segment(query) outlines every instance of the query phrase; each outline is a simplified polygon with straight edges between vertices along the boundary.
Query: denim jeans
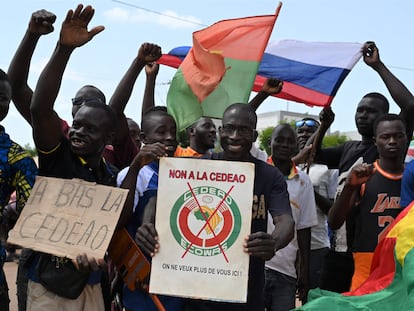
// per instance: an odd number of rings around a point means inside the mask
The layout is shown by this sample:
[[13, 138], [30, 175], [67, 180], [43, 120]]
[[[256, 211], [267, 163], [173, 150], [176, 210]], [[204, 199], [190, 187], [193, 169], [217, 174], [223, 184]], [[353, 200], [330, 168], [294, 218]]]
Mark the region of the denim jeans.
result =
[[271, 269], [267, 268], [265, 270], [265, 282], [264, 297], [266, 309], [268, 311], [287, 311], [295, 308], [296, 292], [297, 285], [296, 287], [297, 280], [294, 278]]

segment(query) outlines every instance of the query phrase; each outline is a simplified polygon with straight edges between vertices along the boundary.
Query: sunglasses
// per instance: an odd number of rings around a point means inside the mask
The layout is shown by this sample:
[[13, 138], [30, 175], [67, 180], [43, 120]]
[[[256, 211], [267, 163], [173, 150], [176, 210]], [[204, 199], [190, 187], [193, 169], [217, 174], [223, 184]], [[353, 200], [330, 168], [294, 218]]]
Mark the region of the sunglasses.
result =
[[230, 124], [224, 124], [221, 128], [223, 133], [224, 133], [227, 135], [233, 135], [236, 130], [238, 134], [242, 136], [249, 136], [253, 134], [255, 130], [250, 127], [244, 126], [237, 126], [237, 127]]
[[317, 127], [319, 126], [319, 122], [318, 122], [314, 120], [306, 119], [308, 120], [304, 120], [296, 121], [295, 124], [296, 128], [297, 128], [301, 127], [305, 125], [309, 127]]
[[78, 97], [76, 98], [72, 98], [72, 104], [76, 106], [81, 105], [88, 102], [95, 101], [101, 102], [103, 101], [99, 98], [90, 98]]

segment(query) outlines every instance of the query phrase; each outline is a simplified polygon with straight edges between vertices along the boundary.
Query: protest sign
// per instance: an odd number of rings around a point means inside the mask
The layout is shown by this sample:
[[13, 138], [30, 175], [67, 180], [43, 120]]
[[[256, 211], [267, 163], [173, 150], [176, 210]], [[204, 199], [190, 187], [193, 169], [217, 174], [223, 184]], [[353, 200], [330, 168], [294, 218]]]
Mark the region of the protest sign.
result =
[[155, 224], [159, 236], [160, 250], [152, 259], [150, 286], [151, 293], [194, 298], [239, 302], [246, 302], [249, 264], [249, 256], [243, 250], [244, 239], [250, 232], [253, 196], [254, 168], [253, 163], [177, 158], [162, 158], [160, 162], [156, 217]]
[[128, 190], [84, 181], [79, 179], [63, 179], [38, 176], [29, 198], [16, 224], [9, 234], [8, 242], [14, 244], [62, 257], [75, 259], [78, 254], [85, 253], [89, 256], [97, 258], [103, 258], [115, 229], [127, 195]]

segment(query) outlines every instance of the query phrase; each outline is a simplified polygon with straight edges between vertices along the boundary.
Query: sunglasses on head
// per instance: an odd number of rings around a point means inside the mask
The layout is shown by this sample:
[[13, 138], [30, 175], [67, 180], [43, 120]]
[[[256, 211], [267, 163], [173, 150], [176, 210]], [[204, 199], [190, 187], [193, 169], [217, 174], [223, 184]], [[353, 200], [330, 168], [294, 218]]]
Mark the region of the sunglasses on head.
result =
[[301, 127], [305, 125], [309, 127], [315, 127], [319, 126], [319, 122], [315, 121], [316, 120], [306, 119], [308, 120], [304, 120], [296, 121], [295, 125], [297, 128]]

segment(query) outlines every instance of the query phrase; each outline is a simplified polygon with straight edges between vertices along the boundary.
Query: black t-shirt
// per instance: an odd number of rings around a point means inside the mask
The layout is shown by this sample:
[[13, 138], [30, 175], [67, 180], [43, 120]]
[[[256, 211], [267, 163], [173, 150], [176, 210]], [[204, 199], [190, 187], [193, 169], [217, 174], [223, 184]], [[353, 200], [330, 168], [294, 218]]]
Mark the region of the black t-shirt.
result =
[[[52, 151], [47, 153], [40, 151], [38, 152], [39, 166], [39, 175], [42, 176], [69, 179], [76, 178], [91, 182], [95, 182], [99, 184], [116, 187], [116, 179], [117, 169], [113, 166], [107, 163], [102, 159], [100, 164], [103, 172], [102, 177], [99, 179], [93, 171], [82, 158], [71, 152], [69, 139], [63, 137], [59, 145]], [[39, 282], [36, 272], [36, 266], [38, 259], [37, 255], [32, 262], [29, 273], [29, 278], [35, 282]], [[100, 282], [101, 276], [101, 271], [91, 272], [88, 284], [96, 284]]]
[[[358, 205], [354, 206], [347, 219], [347, 229], [352, 235], [352, 252], [374, 252], [378, 243], [383, 237], [385, 231], [388, 226], [398, 215], [402, 209], [399, 204], [400, 200], [401, 184], [401, 175], [394, 175], [384, 172], [377, 165], [377, 170], [373, 176], [364, 184], [362, 196], [359, 201]], [[353, 227], [348, 227], [353, 224]]]
[[[269, 211], [272, 216], [286, 214], [291, 214], [291, 210], [286, 182], [282, 174], [279, 169], [251, 156], [248, 161], [255, 164], [254, 195], [252, 207], [252, 213], [251, 232], [267, 232], [267, 218]], [[249, 274], [247, 303], [243, 304], [237, 303], [223, 303], [210, 301], [192, 300], [187, 300], [185, 311], [260, 311], [264, 310], [263, 292], [264, 284], [264, 260], [251, 256], [249, 266]], [[216, 160], [223, 160], [223, 153], [215, 153], [208, 156], [208, 158]]]
[[318, 153], [316, 157], [316, 161], [323, 164], [327, 165], [331, 169], [338, 169], [340, 174], [349, 170], [355, 163], [361, 157], [364, 163], [373, 163], [379, 156], [377, 148], [373, 142], [353, 141], [348, 141], [336, 147], [334, 147], [321, 149]]
[[117, 169], [113, 166], [103, 161], [101, 161], [103, 176], [99, 181], [91, 168], [79, 156], [74, 154], [70, 149], [70, 143], [67, 138], [63, 137], [59, 146], [51, 152], [45, 153], [40, 151], [38, 152], [39, 158], [39, 175], [43, 176], [67, 179], [78, 178], [87, 181], [110, 186], [116, 186], [116, 179]]

